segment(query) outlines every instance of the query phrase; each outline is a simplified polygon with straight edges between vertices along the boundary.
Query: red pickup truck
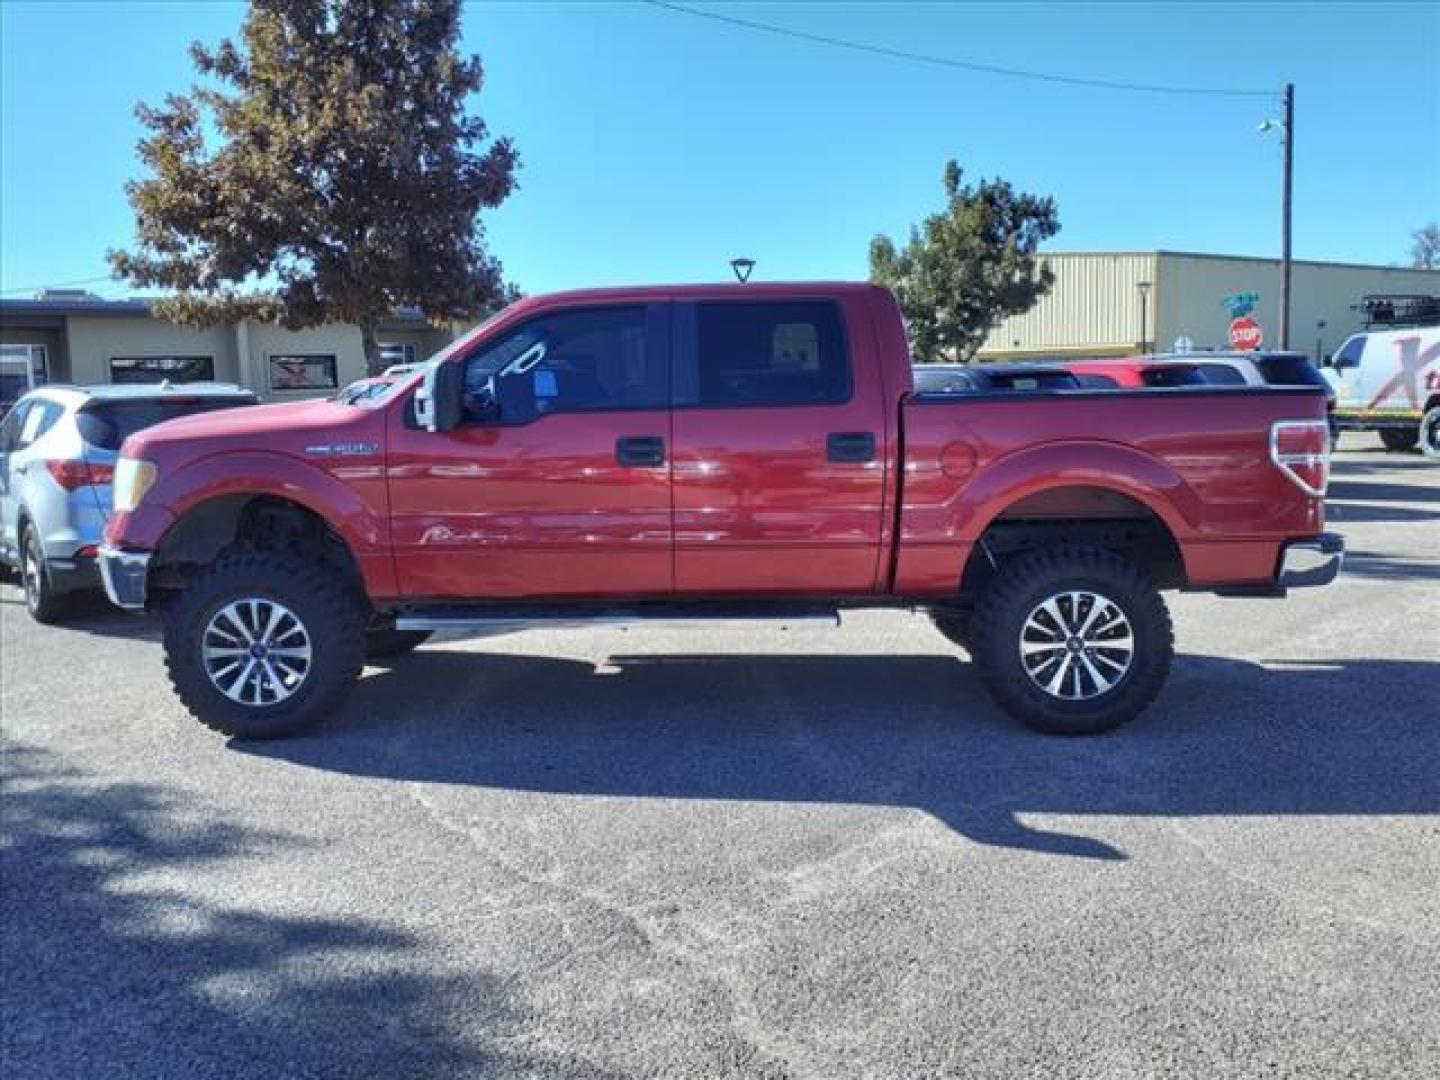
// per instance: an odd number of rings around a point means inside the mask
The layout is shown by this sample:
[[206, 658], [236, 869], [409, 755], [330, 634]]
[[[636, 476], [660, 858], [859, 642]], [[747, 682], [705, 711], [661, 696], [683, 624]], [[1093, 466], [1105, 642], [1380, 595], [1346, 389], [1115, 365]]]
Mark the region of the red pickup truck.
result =
[[377, 397], [264, 406], [165, 423], [124, 444], [101, 564], [110, 599], [127, 610], [166, 609], [165, 656], [174, 689], [197, 719], [243, 738], [288, 734], [333, 712], [372, 655], [408, 651], [432, 631], [597, 620], [837, 617], [842, 608], [893, 607], [927, 610], [942, 633], [971, 654], [992, 696], [1010, 713], [1047, 732], [1096, 733], [1131, 719], [1159, 693], [1172, 657], [1172, 631], [1162, 589], [1269, 596], [1336, 577], [1344, 544], [1323, 529], [1329, 448], [1323, 391], [1312, 387], [1211, 387], [1133, 390], [981, 387], [972, 392], [915, 393], [902, 316], [888, 292], [862, 283], [614, 288], [535, 297], [514, 304]]

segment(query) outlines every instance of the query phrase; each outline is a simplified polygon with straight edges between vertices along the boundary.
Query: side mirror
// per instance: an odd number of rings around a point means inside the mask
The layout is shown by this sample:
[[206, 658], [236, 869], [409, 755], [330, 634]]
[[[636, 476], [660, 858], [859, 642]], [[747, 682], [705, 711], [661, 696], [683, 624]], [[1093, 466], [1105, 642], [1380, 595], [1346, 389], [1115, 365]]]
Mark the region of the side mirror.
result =
[[441, 362], [430, 368], [415, 396], [416, 419], [424, 429], [432, 433], [449, 431], [459, 426], [462, 418], [463, 406], [461, 381], [463, 376], [461, 365], [455, 362]]

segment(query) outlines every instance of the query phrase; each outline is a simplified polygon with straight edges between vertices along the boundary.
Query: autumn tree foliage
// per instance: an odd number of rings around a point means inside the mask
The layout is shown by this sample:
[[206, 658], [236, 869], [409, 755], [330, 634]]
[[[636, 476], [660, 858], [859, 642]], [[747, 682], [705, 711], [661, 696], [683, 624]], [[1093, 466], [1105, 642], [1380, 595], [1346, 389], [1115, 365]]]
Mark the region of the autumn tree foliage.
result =
[[183, 323], [201, 325], [243, 317], [275, 321], [293, 329], [340, 321], [360, 325], [372, 372], [381, 365], [376, 334], [379, 321], [399, 307], [416, 306], [433, 318], [470, 318], [499, 306], [509, 294], [499, 263], [486, 249], [480, 213], [501, 203], [515, 187], [516, 151], [508, 138], [491, 139], [486, 123], [467, 107], [484, 84], [481, 60], [458, 52], [462, 0], [252, 0], [238, 42], [227, 39], [212, 49], [197, 43], [190, 50], [202, 82], [188, 92], [136, 110], [146, 130], [137, 151], [149, 175], [126, 186], [137, 220], [137, 246], [109, 254], [113, 270], [132, 284], [169, 290], [156, 313]]
[[969, 361], [994, 326], [1007, 316], [1028, 310], [1054, 282], [1052, 272], [1036, 256], [1039, 244], [1060, 230], [1055, 200], [1015, 191], [1010, 183], [997, 179], [962, 185], [962, 170], [954, 160], [946, 164], [943, 178], [946, 207], [913, 227], [903, 248], [886, 236], [877, 234], [870, 246], [870, 280], [889, 287], [896, 295], [907, 322], [916, 361]]

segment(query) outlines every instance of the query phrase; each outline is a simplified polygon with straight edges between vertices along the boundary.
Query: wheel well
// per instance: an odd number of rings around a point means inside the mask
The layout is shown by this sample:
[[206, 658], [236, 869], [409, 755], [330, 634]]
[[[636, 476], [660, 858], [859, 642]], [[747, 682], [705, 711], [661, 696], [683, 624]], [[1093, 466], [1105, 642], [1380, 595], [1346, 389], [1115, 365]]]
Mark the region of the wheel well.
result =
[[1141, 567], [1160, 588], [1178, 588], [1187, 581], [1179, 547], [1165, 522], [1143, 502], [1113, 489], [1090, 486], [1051, 488], [1017, 500], [989, 523], [966, 563], [961, 582], [961, 598], [974, 598], [1006, 561], [1022, 551], [1057, 543], [1090, 545], [1112, 551]]
[[363, 592], [363, 581], [357, 560], [344, 539], [316, 512], [297, 503], [277, 496], [240, 494], [213, 498], [189, 510], [161, 539], [150, 568], [149, 585], [160, 593], [182, 589], [196, 570], [229, 551], [289, 550], [307, 559], [319, 559], [333, 567]]

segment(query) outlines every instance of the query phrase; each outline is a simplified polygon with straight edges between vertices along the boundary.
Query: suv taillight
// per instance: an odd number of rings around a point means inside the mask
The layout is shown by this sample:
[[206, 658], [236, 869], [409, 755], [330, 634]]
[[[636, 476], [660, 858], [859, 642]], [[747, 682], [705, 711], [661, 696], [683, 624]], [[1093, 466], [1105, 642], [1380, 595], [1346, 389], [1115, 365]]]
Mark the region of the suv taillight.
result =
[[104, 464], [89, 464], [82, 460], [64, 459], [50, 459], [45, 462], [47, 470], [55, 481], [67, 491], [73, 491], [83, 486], [108, 484], [112, 482], [114, 469], [112, 465]]
[[1331, 445], [1329, 426], [1326, 420], [1288, 420], [1275, 422], [1271, 425], [1269, 442], [1271, 460], [1296, 486], [1312, 497], [1323, 498], [1328, 484]]

